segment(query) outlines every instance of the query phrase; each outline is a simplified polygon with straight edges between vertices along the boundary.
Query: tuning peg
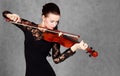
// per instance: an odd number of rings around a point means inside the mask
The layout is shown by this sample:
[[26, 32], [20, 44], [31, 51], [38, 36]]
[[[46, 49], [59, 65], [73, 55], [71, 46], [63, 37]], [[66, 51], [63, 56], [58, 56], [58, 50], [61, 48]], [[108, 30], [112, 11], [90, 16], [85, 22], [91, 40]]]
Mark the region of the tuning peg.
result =
[[92, 55], [89, 55], [90, 58]]
[[98, 52], [97, 52], [94, 50], [92, 54], [93, 57], [97, 57], [98, 56]]
[[91, 46], [90, 49], [93, 49]]
[[85, 52], [88, 53], [88, 52], [89, 51]]
[[95, 51], [96, 50], [91, 51], [94, 53]]

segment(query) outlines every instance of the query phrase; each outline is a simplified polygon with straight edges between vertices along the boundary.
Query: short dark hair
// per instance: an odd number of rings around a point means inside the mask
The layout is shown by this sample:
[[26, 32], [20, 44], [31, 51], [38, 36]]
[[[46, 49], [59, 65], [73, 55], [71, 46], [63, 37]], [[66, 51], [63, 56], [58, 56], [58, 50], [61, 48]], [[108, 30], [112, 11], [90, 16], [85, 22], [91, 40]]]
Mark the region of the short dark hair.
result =
[[52, 13], [58, 15], [60, 15], [60, 10], [58, 6], [54, 3], [48, 3], [44, 5], [43, 4], [42, 15], [47, 16], [48, 13]]

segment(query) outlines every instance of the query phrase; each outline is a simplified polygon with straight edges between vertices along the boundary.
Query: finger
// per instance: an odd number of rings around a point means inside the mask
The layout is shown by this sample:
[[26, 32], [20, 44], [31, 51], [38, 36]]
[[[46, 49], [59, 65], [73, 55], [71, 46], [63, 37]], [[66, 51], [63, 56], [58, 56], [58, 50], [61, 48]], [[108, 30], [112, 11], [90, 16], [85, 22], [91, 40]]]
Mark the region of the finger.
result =
[[59, 32], [58, 36], [59, 34], [59, 37], [64, 33], [60, 32]]
[[17, 17], [13, 15], [12, 18], [13, 21], [16, 22]]
[[83, 40], [80, 42], [83, 43]]
[[16, 23], [21, 21], [19, 16], [15, 14], [13, 15], [14, 17], [13, 21], [17, 22]]
[[21, 22], [21, 20], [18, 16], [16, 19], [16, 22]]
[[21, 22], [21, 18], [19, 16], [18, 21], [19, 22]]
[[85, 49], [88, 48], [88, 44], [86, 42], [84, 45]]
[[14, 21], [12, 20], [14, 20], [14, 16], [10, 16], [10, 20]]
[[17, 24], [19, 22], [18, 18], [16, 18], [15, 21]]
[[13, 16], [13, 21], [15, 21], [16, 23], [17, 17], [15, 16]]
[[11, 19], [12, 15], [10, 14], [5, 15], [7, 16], [7, 18]]
[[80, 45], [83, 45], [84, 44], [83, 39], [80, 43]]
[[21, 22], [21, 18], [18, 16], [17, 15], [16, 22]]

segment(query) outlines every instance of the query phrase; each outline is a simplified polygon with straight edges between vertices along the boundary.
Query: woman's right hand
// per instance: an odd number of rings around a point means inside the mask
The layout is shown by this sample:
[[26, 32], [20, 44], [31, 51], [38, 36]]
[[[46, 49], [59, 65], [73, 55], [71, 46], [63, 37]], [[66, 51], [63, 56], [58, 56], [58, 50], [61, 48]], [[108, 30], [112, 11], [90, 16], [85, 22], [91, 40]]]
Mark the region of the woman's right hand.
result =
[[12, 20], [13, 21], [17, 23], [17, 22], [21, 22], [21, 19], [19, 15], [15, 14], [9, 14], [5, 15], [9, 18], [7, 19], [11, 19], [6, 21], [8, 21]]

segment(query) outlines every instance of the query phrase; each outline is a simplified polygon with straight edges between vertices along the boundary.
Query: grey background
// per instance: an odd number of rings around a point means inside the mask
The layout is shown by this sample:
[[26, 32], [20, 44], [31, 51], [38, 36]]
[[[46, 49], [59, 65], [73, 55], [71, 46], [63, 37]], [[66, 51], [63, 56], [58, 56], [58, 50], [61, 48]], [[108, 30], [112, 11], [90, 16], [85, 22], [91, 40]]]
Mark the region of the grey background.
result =
[[[99, 52], [99, 56], [96, 58], [89, 58], [89, 56], [84, 52], [86, 51], [78, 50], [76, 54], [65, 61], [61, 63], [56, 65], [52, 60], [53, 59], [49, 58], [48, 59], [50, 63], [53, 67], [57, 75], [58, 76], [119, 76], [120, 74], [120, 22], [120, 0], [0, 0], [0, 13], [3, 14], [1, 13], [5, 10], [9, 10], [10, 11], [18, 14], [23, 18], [27, 19], [36, 23], [39, 23], [41, 20], [41, 13], [42, 5], [43, 5], [48, 2], [53, 2], [57, 4], [60, 7], [62, 16], [60, 20], [59, 29], [63, 31], [72, 33], [77, 34], [78, 34], [82, 37], [79, 39], [82, 39]], [[0, 16], [0, 76], [24, 76], [25, 70], [24, 49], [24, 37], [23, 33], [20, 29], [9, 23], [5, 22], [5, 21], [2, 16], [1, 14]], [[60, 51], [64, 51], [66, 48], [62, 47]]]

